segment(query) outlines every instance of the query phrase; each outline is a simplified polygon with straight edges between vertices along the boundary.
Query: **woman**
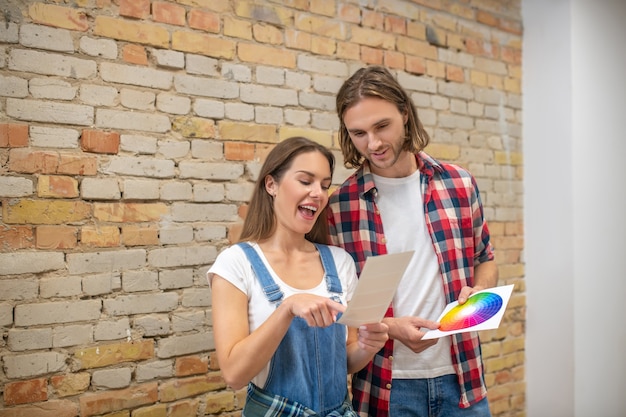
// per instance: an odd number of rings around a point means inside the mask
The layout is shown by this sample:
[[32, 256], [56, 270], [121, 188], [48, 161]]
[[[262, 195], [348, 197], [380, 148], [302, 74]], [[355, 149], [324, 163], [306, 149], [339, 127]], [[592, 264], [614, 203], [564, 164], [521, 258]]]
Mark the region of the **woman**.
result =
[[325, 210], [335, 162], [333, 154], [323, 146], [303, 137], [293, 137], [279, 143], [268, 155], [260, 171], [238, 243], [222, 251], [208, 272], [209, 281], [212, 287], [213, 324], [217, 355], [223, 378], [230, 387], [238, 389], [248, 385], [248, 395], [242, 416], [355, 416], [348, 397], [347, 374], [359, 371], [387, 341], [387, 326], [381, 323], [373, 323], [349, 331], [336, 321], [350, 299], [357, 281], [355, 265], [351, 257], [341, 248], [326, 245], [327, 231]]

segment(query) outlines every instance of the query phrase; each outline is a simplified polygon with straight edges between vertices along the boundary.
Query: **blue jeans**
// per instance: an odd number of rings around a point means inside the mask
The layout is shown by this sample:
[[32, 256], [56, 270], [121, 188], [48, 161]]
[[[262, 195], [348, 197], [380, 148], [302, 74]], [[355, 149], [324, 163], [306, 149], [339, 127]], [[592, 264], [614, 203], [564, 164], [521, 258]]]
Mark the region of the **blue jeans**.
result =
[[458, 404], [460, 397], [460, 389], [456, 375], [446, 375], [430, 379], [393, 379], [390, 397], [390, 417], [491, 417], [487, 397], [468, 408], [460, 408]]

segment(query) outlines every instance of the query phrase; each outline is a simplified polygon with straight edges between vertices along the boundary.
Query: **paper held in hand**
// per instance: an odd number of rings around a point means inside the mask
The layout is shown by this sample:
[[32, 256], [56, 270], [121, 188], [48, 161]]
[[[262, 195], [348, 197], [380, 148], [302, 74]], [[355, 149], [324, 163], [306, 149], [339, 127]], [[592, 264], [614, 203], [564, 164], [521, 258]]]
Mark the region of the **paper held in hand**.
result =
[[355, 292], [344, 313], [339, 318], [338, 322], [352, 327], [358, 327], [363, 324], [380, 322], [384, 317], [386, 311], [392, 300], [398, 285], [415, 251], [406, 252], [368, 257], [362, 270]]

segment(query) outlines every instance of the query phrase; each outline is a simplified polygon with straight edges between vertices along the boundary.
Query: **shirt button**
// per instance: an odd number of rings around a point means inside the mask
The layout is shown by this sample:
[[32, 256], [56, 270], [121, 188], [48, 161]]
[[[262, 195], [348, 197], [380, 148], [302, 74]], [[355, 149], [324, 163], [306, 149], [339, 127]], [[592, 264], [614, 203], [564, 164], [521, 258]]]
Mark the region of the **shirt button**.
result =
[[393, 356], [389, 356], [389, 360], [392, 361], [393, 361], [394, 357], [393, 359]]
[[386, 383], [386, 388], [390, 390], [392, 386], [389, 382], [387, 385]]
[[387, 243], [387, 240], [384, 236], [381, 240], [382, 243], [385, 244]]

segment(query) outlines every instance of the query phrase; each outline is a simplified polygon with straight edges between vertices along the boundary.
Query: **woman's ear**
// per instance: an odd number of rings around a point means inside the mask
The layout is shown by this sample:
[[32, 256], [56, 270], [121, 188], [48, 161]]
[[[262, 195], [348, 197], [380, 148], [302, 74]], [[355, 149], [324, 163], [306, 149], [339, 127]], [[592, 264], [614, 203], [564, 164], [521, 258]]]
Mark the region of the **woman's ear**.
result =
[[277, 186], [276, 182], [272, 176], [268, 174], [265, 178], [265, 188], [267, 192], [270, 196], [275, 197], [276, 195], [276, 190]]

